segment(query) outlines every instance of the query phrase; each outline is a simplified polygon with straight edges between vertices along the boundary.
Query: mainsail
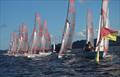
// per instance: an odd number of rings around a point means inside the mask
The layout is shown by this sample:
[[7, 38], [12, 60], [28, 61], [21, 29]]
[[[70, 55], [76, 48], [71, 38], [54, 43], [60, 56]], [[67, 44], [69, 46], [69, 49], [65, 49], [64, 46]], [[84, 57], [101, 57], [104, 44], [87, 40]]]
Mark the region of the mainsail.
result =
[[45, 34], [44, 32], [46, 43], [46, 51], [51, 50], [51, 39], [50, 35], [48, 31], [47, 25], [47, 21], [44, 21], [44, 30]]
[[108, 13], [109, 15], [108, 8], [108, 0], [102, 0], [102, 6], [100, 18], [99, 25], [98, 34], [96, 47], [96, 51], [104, 51], [106, 53], [108, 51], [108, 47], [109, 41], [107, 39], [101, 38], [100, 34], [100, 30], [103, 26], [104, 27], [108, 28], [109, 26], [109, 22]]
[[[102, 12], [103, 16], [102, 14], [103, 18], [103, 24], [104, 22], [103, 26], [107, 28], [109, 28], [110, 24], [109, 23], [109, 11], [108, 4], [108, 0], [104, 1], [106, 0], [103, 0], [103, 8], [102, 6], [103, 9], [102, 10], [103, 14]], [[104, 55], [103, 55], [104, 57], [107, 53], [109, 46], [109, 40], [108, 39], [104, 39], [105, 43], [104, 41]]]
[[35, 25], [34, 27], [34, 31], [33, 29], [32, 37], [30, 45], [30, 50], [29, 50], [31, 54], [36, 53], [35, 51], [37, 51], [37, 39], [38, 41], [37, 37], [38, 35]]
[[35, 16], [35, 22], [33, 31], [31, 40], [30, 41], [30, 46], [29, 50], [30, 52], [28, 53], [34, 54], [39, 53], [40, 47], [40, 30], [41, 32], [40, 28], [41, 24], [40, 23], [40, 18], [38, 13], [36, 13]]
[[61, 58], [66, 50], [69, 49], [73, 48], [72, 47], [72, 41], [74, 32], [75, 24], [75, 13], [74, 4], [74, 0], [69, 0], [68, 7], [67, 16], [66, 20], [63, 34], [62, 39], [62, 43], [61, 48], [59, 52], [58, 57]]
[[13, 32], [11, 35], [10, 43], [9, 48], [9, 49], [8, 53], [12, 54], [16, 53], [18, 45], [18, 36], [16, 32]]
[[20, 26], [19, 33], [18, 46], [17, 50], [18, 52], [23, 54], [26, 53], [27, 53], [28, 49], [28, 32], [27, 27], [24, 23]]
[[87, 19], [86, 34], [87, 42], [86, 43], [90, 42], [92, 46], [93, 48], [94, 46], [94, 36], [93, 25], [92, 18], [92, 14], [91, 10], [88, 10]]
[[47, 23], [48, 22], [44, 21], [44, 25], [42, 34], [41, 39], [41, 49], [43, 52], [48, 51], [51, 49], [51, 40], [50, 35], [47, 28]]

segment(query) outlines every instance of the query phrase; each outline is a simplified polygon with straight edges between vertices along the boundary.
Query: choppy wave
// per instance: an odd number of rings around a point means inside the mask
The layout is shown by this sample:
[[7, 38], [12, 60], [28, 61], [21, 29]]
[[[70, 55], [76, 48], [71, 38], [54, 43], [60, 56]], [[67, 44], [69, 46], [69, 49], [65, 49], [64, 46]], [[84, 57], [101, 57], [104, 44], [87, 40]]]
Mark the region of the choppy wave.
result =
[[120, 77], [120, 57], [114, 53], [113, 54], [112, 52], [113, 56], [112, 60], [105, 60], [105, 59], [100, 61], [100, 64], [96, 64], [95, 61], [95, 60], [86, 59], [81, 57], [77, 55], [72, 55], [68, 57], [66, 57], [62, 59], [58, 59], [56, 55], [48, 56], [50, 57], [40, 58], [35, 58], [31, 59], [24, 57], [14, 57], [10, 56], [0, 55], [0, 77]]

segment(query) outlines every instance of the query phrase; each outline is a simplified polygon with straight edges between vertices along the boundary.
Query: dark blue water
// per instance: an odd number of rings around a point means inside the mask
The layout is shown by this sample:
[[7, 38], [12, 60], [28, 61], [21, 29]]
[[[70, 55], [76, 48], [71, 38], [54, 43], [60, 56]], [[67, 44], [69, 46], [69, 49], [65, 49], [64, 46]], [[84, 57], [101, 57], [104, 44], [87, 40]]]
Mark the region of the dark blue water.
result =
[[24, 57], [14, 57], [6, 56], [1, 54], [0, 57], [0, 77], [120, 77], [120, 59], [119, 54], [115, 53], [111, 53], [113, 54], [113, 56], [112, 60], [106, 59], [108, 60], [102, 60], [101, 59], [100, 64], [96, 64], [95, 61], [96, 60], [93, 60], [82, 58], [81, 57], [74, 54], [75, 55], [71, 55], [63, 59], [57, 59], [57, 56], [55, 54], [44, 58], [35, 58], [31, 59]]

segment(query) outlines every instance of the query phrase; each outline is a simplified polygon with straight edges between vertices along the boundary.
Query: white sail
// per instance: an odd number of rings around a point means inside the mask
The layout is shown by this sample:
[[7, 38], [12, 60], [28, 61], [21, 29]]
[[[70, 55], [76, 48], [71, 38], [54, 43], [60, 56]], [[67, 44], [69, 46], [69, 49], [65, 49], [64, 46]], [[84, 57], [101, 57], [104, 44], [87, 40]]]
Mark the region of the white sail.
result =
[[93, 47], [94, 47], [94, 36], [93, 25], [92, 18], [92, 14], [91, 10], [88, 10], [87, 23], [86, 30], [87, 36], [86, 34], [87, 42], [86, 43], [90, 42]]
[[[67, 50], [72, 48], [72, 41], [74, 33], [75, 23], [75, 13], [74, 4], [74, 0], [69, 0], [68, 8], [66, 21], [65, 24], [65, 26], [62, 38], [62, 43], [61, 48], [58, 55], [58, 58], [61, 58], [64, 54], [65, 50], [66, 52]], [[70, 3], [70, 7], [69, 5]]]
[[50, 38], [51, 40], [50, 35], [47, 28], [47, 23], [48, 22], [44, 21], [44, 28], [43, 26], [41, 34], [40, 43], [41, 43], [40, 48], [42, 52], [49, 51], [51, 48], [51, 42]]
[[24, 45], [23, 43], [24, 48], [23, 46], [23, 51], [27, 52], [28, 50], [28, 30], [26, 25], [24, 23], [23, 26], [23, 33], [22, 31], [23, 35], [23, 39], [24, 43], [23, 41]]
[[56, 47], [56, 46], [54, 42], [53, 45], [53, 52], [57, 52], [55, 51]]
[[28, 49], [28, 33], [27, 26], [23, 23], [20, 27], [19, 32], [18, 45], [17, 52], [22, 54], [27, 53]]
[[18, 37], [16, 32], [13, 32], [11, 36], [10, 49], [8, 53], [16, 52], [17, 51], [18, 43]]
[[64, 32], [64, 35], [62, 41], [61, 49], [60, 49], [58, 57], [59, 57], [59, 58], [63, 56], [64, 51], [68, 50], [66, 49], [68, 40], [69, 37], [68, 37], [70, 33], [70, 24], [67, 20], [66, 22], [66, 28]]
[[72, 49], [72, 44], [73, 40], [72, 42], [74, 34], [75, 22], [75, 10], [74, 1], [76, 0], [72, 0], [68, 1], [71, 3], [69, 3], [70, 5], [68, 8], [67, 20], [69, 21], [70, 25], [70, 34], [68, 36], [69, 38], [67, 43], [67, 47], [65, 48], [70, 49]]
[[33, 34], [32, 35], [32, 39], [30, 45], [30, 51], [31, 55], [33, 52], [34, 54], [37, 49], [37, 45], [38, 41], [37, 43], [38, 38], [38, 34], [36, 30], [36, 27], [34, 27]]
[[14, 39], [13, 41], [14, 36], [13, 38], [13, 33], [11, 33], [10, 38], [9, 49], [8, 53], [10, 53], [12, 50]]
[[[108, 39], [104, 39], [104, 55], [103, 55], [104, 57], [107, 53], [109, 48], [109, 40]], [[108, 8], [106, 19], [106, 23], [105, 27], [108, 28], [109, 28], [110, 24], [109, 23], [109, 10]]]
[[30, 46], [29, 50], [30, 52], [28, 53], [35, 54], [36, 54], [40, 52], [41, 44], [41, 40], [40, 42], [41, 38], [41, 26], [39, 13], [36, 13], [35, 16], [35, 22], [33, 31], [31, 40], [30, 41]]
[[97, 42], [96, 46], [97, 44], [96, 50], [97, 52], [99, 48], [99, 51], [108, 51], [108, 47], [109, 41], [106, 39], [100, 37], [100, 30], [102, 26], [103, 28], [103, 26], [107, 28], [109, 27], [109, 23], [108, 12], [109, 14], [108, 9], [108, 0], [102, 0], [102, 6], [100, 18], [99, 26], [98, 33]]
[[100, 16], [99, 25], [98, 32], [97, 41], [96, 46], [97, 44], [96, 51], [104, 51], [104, 39], [102, 37], [101, 39], [100, 32], [103, 22], [101, 14]]
[[50, 35], [48, 31], [47, 25], [47, 21], [44, 21], [44, 31], [45, 33], [44, 34], [46, 42], [46, 51], [49, 51], [51, 48], [51, 39]]
[[43, 33], [41, 40], [41, 48], [42, 52], [45, 52], [46, 46], [46, 42], [45, 35]]
[[[102, 19], [103, 21], [102, 26], [106, 27], [107, 29], [109, 26], [109, 22], [108, 13], [109, 15], [108, 6], [108, 0], [102, 0], [102, 4], [103, 2], [102, 7], [102, 11], [101, 9], [102, 13]], [[102, 39], [103, 43], [104, 43], [104, 47], [103, 52], [104, 50], [104, 55], [102, 56], [105, 56], [108, 50], [108, 45], [109, 47], [108, 43], [109, 45], [109, 40], [105, 39]]]

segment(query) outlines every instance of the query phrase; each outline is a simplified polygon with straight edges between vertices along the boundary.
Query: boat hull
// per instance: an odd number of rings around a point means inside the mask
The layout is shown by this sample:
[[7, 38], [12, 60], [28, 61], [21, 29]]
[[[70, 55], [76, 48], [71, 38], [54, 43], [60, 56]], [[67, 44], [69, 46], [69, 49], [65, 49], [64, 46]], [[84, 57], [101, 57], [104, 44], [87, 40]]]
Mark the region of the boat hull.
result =
[[46, 53], [42, 52], [38, 54], [28, 54], [24, 55], [27, 56], [29, 58], [41, 57], [45, 57], [51, 55], [53, 53], [51, 52], [44, 52]]
[[[5, 55], [18, 57], [20, 56], [23, 57], [33, 58], [38, 57], [44, 57], [48, 56], [52, 54], [51, 50], [50, 52], [41, 52], [38, 54], [34, 54], [26, 53], [22, 54], [18, 53], [7, 53], [3, 55]], [[11, 52], [13, 51], [9, 51], [7, 52]]]

